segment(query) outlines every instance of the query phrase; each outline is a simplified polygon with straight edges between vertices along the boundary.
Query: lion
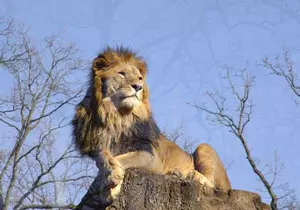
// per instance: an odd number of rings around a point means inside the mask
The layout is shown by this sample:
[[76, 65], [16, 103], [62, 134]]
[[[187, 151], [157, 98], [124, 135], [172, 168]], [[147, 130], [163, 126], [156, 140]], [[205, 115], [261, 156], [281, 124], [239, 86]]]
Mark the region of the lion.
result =
[[145, 61], [135, 53], [124, 47], [113, 49], [108, 47], [94, 59], [90, 76], [90, 80], [88, 89], [84, 99], [77, 105], [75, 115], [72, 121], [73, 129], [73, 138], [77, 148], [83, 156], [88, 156], [95, 159], [100, 170], [105, 171], [104, 189], [108, 189], [108, 199], [115, 199], [120, 190], [125, 170], [131, 168], [137, 168], [160, 174], [168, 174], [175, 175], [184, 179], [191, 179], [210, 187], [224, 191], [231, 189], [231, 185], [223, 165], [215, 150], [209, 144], [200, 144], [193, 154], [189, 154], [181, 149], [178, 145], [169, 140], [162, 134], [153, 118], [149, 102], [149, 91], [146, 82], [147, 67]]

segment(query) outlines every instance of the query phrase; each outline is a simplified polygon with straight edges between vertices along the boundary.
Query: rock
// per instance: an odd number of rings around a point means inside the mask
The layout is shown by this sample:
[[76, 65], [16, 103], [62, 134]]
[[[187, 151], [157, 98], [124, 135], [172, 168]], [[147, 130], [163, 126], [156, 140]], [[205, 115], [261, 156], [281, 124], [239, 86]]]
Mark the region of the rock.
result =
[[98, 196], [93, 196], [87, 193], [77, 207], [77, 209], [88, 210], [94, 209], [119, 210], [147, 210], [151, 209], [158, 210], [215, 210], [219, 209], [226, 210], [267, 210], [271, 208], [267, 205], [262, 203], [259, 195], [255, 193], [239, 190], [231, 190], [227, 193], [210, 188], [199, 184], [192, 181], [184, 180], [169, 176], [150, 173], [136, 169], [130, 169], [126, 173], [120, 194], [112, 204], [103, 204]]

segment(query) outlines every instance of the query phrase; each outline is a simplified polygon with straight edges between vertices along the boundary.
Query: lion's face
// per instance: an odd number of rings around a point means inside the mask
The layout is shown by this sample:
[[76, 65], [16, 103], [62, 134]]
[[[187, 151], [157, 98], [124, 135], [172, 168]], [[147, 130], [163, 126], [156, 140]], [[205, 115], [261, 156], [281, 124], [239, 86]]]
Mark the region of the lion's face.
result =
[[92, 77], [95, 96], [98, 103], [109, 104], [108, 108], [110, 108], [112, 104], [116, 110], [123, 113], [128, 113], [132, 111], [135, 113], [142, 111], [141, 107], [147, 106], [148, 102], [148, 91], [145, 83], [146, 71], [146, 65], [144, 61], [133, 53], [125, 49], [122, 48], [115, 50], [108, 49], [95, 58], [93, 62], [93, 72]]
[[140, 71], [136, 66], [129, 63], [122, 63], [110, 69], [111, 73], [106, 78], [102, 78], [102, 90], [103, 98], [110, 98], [110, 99], [118, 110], [123, 111], [131, 111], [134, 107], [138, 106], [142, 103], [143, 95], [144, 82], [144, 78]]

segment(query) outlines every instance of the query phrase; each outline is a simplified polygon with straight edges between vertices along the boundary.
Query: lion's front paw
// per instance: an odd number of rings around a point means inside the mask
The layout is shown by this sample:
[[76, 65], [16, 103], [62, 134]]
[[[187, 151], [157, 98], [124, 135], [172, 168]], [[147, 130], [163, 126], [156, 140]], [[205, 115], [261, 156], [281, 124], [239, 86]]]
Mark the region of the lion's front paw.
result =
[[199, 172], [195, 170], [191, 172], [190, 172], [187, 178], [198, 182], [202, 185], [204, 185], [208, 186], [212, 188], [214, 188], [214, 184], [209, 180], [204, 175]]
[[117, 196], [120, 193], [123, 180], [125, 173], [125, 171], [121, 166], [118, 161], [113, 158], [110, 158], [110, 159], [104, 162], [104, 164], [98, 165], [99, 171], [98, 177], [99, 181], [99, 187], [101, 200], [102, 203], [107, 204], [111, 203]]
[[109, 188], [114, 188], [118, 186], [122, 181], [124, 177], [125, 173], [124, 169], [122, 167], [118, 166], [114, 166], [111, 171], [110, 175], [107, 178], [109, 186]]
[[110, 198], [112, 200], [116, 199], [117, 195], [120, 193], [122, 184], [123, 183], [123, 179], [125, 174], [125, 172], [122, 167], [116, 166], [118, 167], [113, 167], [110, 174], [107, 178], [107, 184], [106, 189], [109, 190]]
[[113, 200], [115, 200], [118, 195], [119, 195], [121, 191], [121, 187], [123, 182], [123, 180], [121, 180], [118, 185], [113, 188], [110, 189], [110, 198]]

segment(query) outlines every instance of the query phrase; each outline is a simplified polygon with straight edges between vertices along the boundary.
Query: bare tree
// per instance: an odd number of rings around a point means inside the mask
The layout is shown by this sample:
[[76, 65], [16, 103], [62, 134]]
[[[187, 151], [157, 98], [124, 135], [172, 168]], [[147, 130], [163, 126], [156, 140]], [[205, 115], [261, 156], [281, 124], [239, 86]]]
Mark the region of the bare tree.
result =
[[[269, 166], [267, 172], [264, 172], [263, 169], [259, 169], [258, 163], [252, 155], [248, 145], [248, 141], [245, 135], [247, 126], [248, 126], [252, 116], [253, 110], [253, 105], [250, 96], [251, 89], [253, 88], [254, 82], [254, 77], [249, 74], [246, 68], [233, 75], [231, 73], [233, 70], [227, 67], [226, 70], [226, 74], [224, 78], [227, 82], [230, 90], [233, 97], [233, 101], [230, 101], [231, 98], [222, 96], [217, 93], [206, 92], [210, 102], [212, 102], [209, 105], [205, 104], [192, 104], [195, 108], [206, 113], [209, 121], [215, 123], [219, 124], [228, 128], [230, 132], [234, 134], [241, 143], [246, 154], [247, 159], [252, 169], [264, 186], [271, 199], [271, 208], [274, 210], [284, 206], [286, 202], [282, 202], [278, 204], [279, 200], [282, 201], [293, 195], [293, 190], [290, 190], [287, 185], [274, 185], [279, 175], [283, 168], [278, 156], [275, 156], [274, 166]], [[228, 101], [236, 107], [231, 109], [228, 105]], [[279, 191], [284, 191], [278, 196]]]
[[[272, 74], [283, 78], [288, 86], [297, 97], [300, 97], [300, 84], [299, 75], [296, 68], [295, 69], [294, 61], [291, 59], [289, 50], [286, 47], [281, 55], [277, 55], [274, 59], [270, 59], [266, 57], [262, 59], [263, 66]], [[282, 192], [283, 196], [280, 197], [281, 201], [281, 205], [282, 209], [288, 209], [293, 210], [300, 209], [300, 204], [296, 197], [294, 189], [290, 189], [287, 183], [284, 184], [277, 187]], [[276, 168], [274, 166], [271, 173], [276, 175]], [[299, 100], [296, 100], [296, 103], [299, 104]], [[276, 161], [279, 158], [275, 158]]]
[[59, 132], [63, 132], [69, 124], [70, 119], [68, 115], [69, 105], [74, 103], [82, 92], [75, 75], [84, 67], [82, 61], [78, 55], [78, 51], [73, 44], [63, 43], [59, 36], [51, 36], [44, 39], [42, 44], [37, 48], [29, 37], [28, 33], [24, 26], [18, 25], [10, 20], [0, 20], [0, 69], [9, 75], [6, 81], [7, 85], [11, 85], [11, 89], [0, 95], [0, 124], [3, 136], [2, 141], [0, 169], [0, 196], [3, 209], [54, 208], [73, 208], [74, 200], [82, 188], [88, 187], [90, 176], [86, 173], [90, 170], [88, 165], [82, 163], [82, 159], [78, 157], [71, 145], [70, 137], [64, 142], [59, 142]]

